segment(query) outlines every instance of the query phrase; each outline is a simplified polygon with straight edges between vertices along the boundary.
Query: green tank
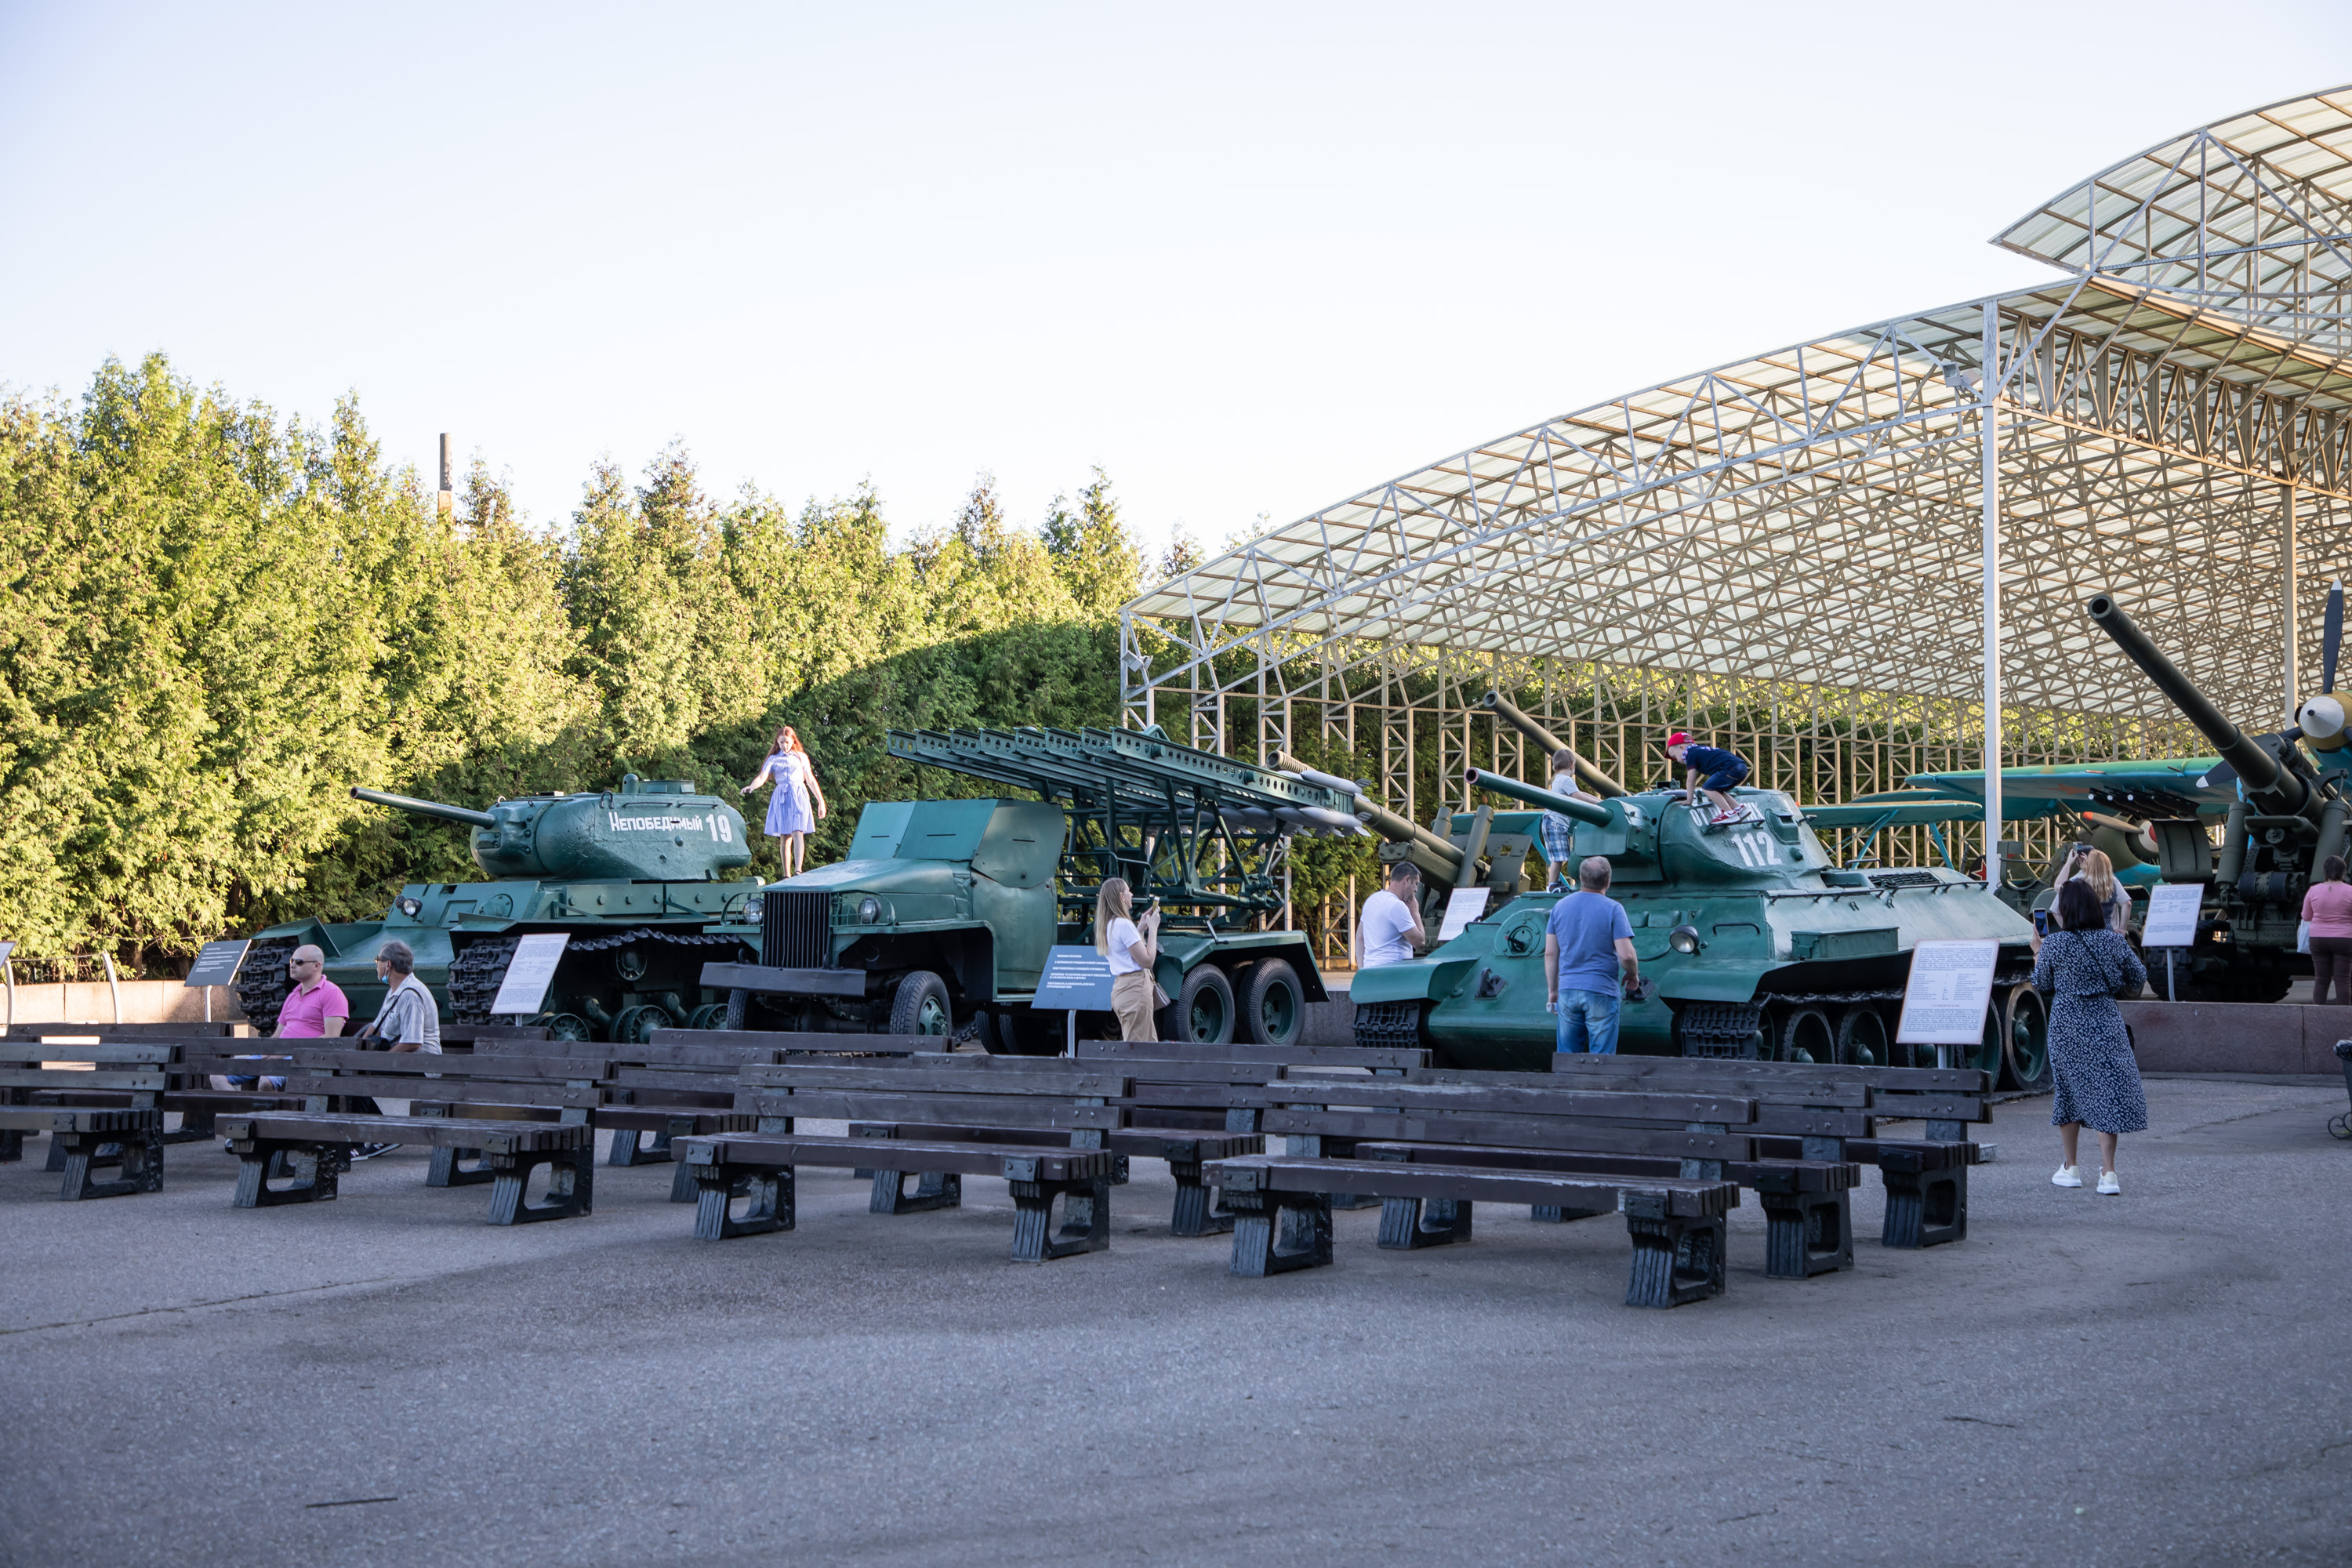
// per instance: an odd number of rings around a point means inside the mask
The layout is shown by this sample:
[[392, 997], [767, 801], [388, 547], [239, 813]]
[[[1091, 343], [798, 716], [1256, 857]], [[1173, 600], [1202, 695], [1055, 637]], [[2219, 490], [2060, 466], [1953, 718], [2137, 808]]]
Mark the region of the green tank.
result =
[[719, 1010], [698, 982], [704, 962], [736, 957], [742, 944], [708, 929], [740, 913], [757, 879], [727, 879], [751, 860], [742, 819], [736, 808], [681, 780], [642, 781], [631, 773], [614, 790], [502, 798], [486, 811], [355, 788], [352, 797], [416, 816], [472, 827], [471, 851], [487, 881], [406, 885], [380, 919], [356, 922], [298, 920], [256, 934], [236, 982], [248, 1020], [271, 1030], [290, 984], [285, 963], [298, 944], [315, 942], [328, 954], [327, 975], [345, 992], [356, 1021], [373, 1017], [385, 991], [373, 963], [384, 942], [399, 939], [415, 951], [417, 975], [432, 989], [446, 1023], [484, 1024], [521, 934], [562, 931], [572, 937], [536, 1022], [568, 1038], [642, 1041], [656, 1027], [708, 1024]]
[[[1589, 803], [1478, 770], [1468, 772], [1473, 785], [1569, 817], [1575, 825], [1575, 857], [1607, 856], [1614, 870], [1610, 895], [1625, 908], [1648, 994], [1622, 1006], [1621, 1052], [1902, 1066], [1911, 1054], [1893, 1042], [1912, 948], [1924, 940], [1997, 938], [2003, 945], [1984, 1036], [1966, 1064], [1998, 1069], [2024, 1088], [2047, 1080], [2046, 1014], [2029, 984], [2031, 923], [1979, 882], [1945, 868], [1843, 870], [1834, 866], [1800, 805], [1780, 791], [1741, 787], [1732, 792], [1758, 819], [1709, 831], [1675, 790], [1641, 791]], [[1359, 1045], [1425, 1046], [1465, 1069], [1547, 1070], [1555, 1043], [1555, 1018], [1547, 1011], [1543, 953], [1546, 921], [1562, 893], [1523, 890], [1519, 868], [1500, 857], [1487, 876], [1487, 909], [1457, 935], [1418, 961], [1359, 971], [1351, 985]], [[1466, 847], [1472, 836], [1521, 842], [1538, 831], [1541, 812], [1450, 813], [1451, 841]]]

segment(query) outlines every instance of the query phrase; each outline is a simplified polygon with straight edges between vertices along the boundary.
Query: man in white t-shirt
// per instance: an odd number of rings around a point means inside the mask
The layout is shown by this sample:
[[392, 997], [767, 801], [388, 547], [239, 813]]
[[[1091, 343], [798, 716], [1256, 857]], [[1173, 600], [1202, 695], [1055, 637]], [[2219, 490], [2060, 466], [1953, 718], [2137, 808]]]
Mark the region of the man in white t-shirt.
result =
[[1427, 944], [1427, 936], [1416, 899], [1419, 871], [1411, 860], [1399, 860], [1391, 866], [1386, 888], [1373, 892], [1365, 901], [1360, 922], [1362, 969], [1408, 962], [1416, 956], [1415, 946]]

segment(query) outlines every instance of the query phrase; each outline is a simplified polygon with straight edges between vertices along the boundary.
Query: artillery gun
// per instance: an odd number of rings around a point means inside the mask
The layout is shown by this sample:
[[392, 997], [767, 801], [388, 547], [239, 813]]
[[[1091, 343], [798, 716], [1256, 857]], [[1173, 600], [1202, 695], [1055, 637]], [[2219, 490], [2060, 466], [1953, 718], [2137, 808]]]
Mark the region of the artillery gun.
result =
[[[2352, 800], [2347, 794], [2346, 712], [2333, 690], [2342, 626], [2342, 589], [2336, 584], [2329, 595], [2322, 691], [2299, 705], [2296, 724], [2281, 731], [2249, 735], [2233, 724], [2136, 625], [2111, 595], [2097, 595], [2084, 604], [2087, 616], [2216, 748], [2215, 766], [2197, 780], [2201, 786], [2233, 774], [2237, 799], [2226, 807], [2218, 851], [2191, 801], [2168, 815], [2152, 815], [2147, 828], [2161, 880], [2205, 888], [2195, 942], [2175, 984], [2181, 1000], [2275, 1001], [2284, 996], [2297, 974], [2309, 973], [2308, 960], [2295, 952], [2301, 903], [2317, 867], [2329, 856], [2344, 854]], [[2328, 767], [2315, 766], [2305, 746]]]
[[[1633, 1053], [1884, 1065], [1906, 1058], [1892, 1042], [1913, 947], [1924, 940], [1993, 938], [2001, 943], [1993, 1003], [1970, 1065], [1999, 1070], [2021, 1088], [2047, 1081], [2046, 1012], [2029, 984], [2031, 925], [1980, 882], [1945, 868], [1839, 870], [1797, 804], [1780, 791], [1745, 787], [1733, 791], [1759, 818], [1710, 833], [1677, 790], [1643, 790], [1586, 802], [1474, 768], [1468, 784], [1567, 817], [1574, 826], [1576, 857], [1606, 856], [1613, 868], [1610, 896], [1624, 906], [1650, 995], [1623, 1004], [1619, 1049]], [[1547, 918], [1563, 894], [1544, 889], [1508, 896], [1421, 961], [1360, 971], [1352, 983], [1359, 1044], [1430, 1047], [1466, 1069], [1545, 1070], [1555, 1045], [1555, 1017], [1547, 1011], [1543, 952]]]
[[[713, 973], [733, 989], [731, 1017], [795, 1030], [967, 1035], [994, 1051], [1040, 1055], [1060, 1050], [1068, 1013], [1032, 1005], [1050, 949], [1093, 943], [1093, 905], [1106, 877], [1125, 879], [1139, 910], [1154, 900], [1163, 910], [1155, 977], [1171, 1000], [1158, 1020], [1162, 1039], [1287, 1045], [1298, 1039], [1307, 1004], [1327, 998], [1306, 937], [1296, 931], [1246, 929], [1282, 911], [1287, 846], [1295, 836], [1363, 832], [1340, 795], [1318, 784], [1175, 743], [1158, 730], [890, 731], [890, 756], [1029, 792], [1038, 797], [871, 802], [863, 811], [845, 860], [762, 889], [747, 924], [727, 929], [759, 949], [760, 964]], [[1081, 1015], [1083, 1028], [1101, 1029], [1108, 1015]]]
[[313, 942], [327, 953], [326, 973], [350, 998], [355, 1023], [373, 1017], [385, 991], [372, 961], [385, 942], [398, 939], [415, 951], [417, 975], [432, 989], [446, 1020], [485, 1025], [520, 935], [560, 931], [572, 937], [535, 1022], [566, 1038], [642, 1042], [654, 1028], [713, 1021], [722, 1007], [697, 978], [705, 960], [735, 955], [737, 939], [709, 932], [759, 887], [755, 879], [725, 880], [751, 859], [741, 817], [734, 807], [681, 780], [642, 781], [631, 773], [614, 790], [503, 798], [485, 811], [354, 787], [352, 797], [415, 816], [471, 827], [471, 856], [488, 881], [406, 885], [379, 920], [348, 923], [306, 919], [270, 928], [252, 939], [236, 982], [245, 1013], [259, 1027], [272, 1030], [289, 985], [286, 962], [296, 945]]

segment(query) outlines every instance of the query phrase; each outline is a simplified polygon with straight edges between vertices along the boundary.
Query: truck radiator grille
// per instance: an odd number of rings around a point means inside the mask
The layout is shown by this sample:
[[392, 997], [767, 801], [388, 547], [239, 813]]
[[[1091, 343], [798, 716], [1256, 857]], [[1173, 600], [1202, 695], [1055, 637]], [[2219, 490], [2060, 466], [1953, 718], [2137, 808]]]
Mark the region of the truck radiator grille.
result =
[[816, 891], [771, 890], [762, 895], [761, 936], [761, 963], [769, 967], [792, 968], [832, 967], [829, 917], [830, 894]]

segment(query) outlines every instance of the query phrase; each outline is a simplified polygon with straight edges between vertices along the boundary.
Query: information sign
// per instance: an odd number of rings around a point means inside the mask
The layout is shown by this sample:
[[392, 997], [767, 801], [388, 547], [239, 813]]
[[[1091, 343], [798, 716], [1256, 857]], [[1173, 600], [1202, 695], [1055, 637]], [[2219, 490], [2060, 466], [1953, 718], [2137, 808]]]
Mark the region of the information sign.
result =
[[1483, 915], [1489, 900], [1491, 889], [1482, 887], [1452, 889], [1437, 941], [1440, 944], [1451, 941]]
[[1058, 1010], [1110, 1011], [1113, 980], [1108, 958], [1090, 946], [1056, 946], [1052, 948], [1031, 1005], [1035, 1009]]
[[2205, 889], [2196, 884], [2160, 884], [2151, 888], [2142, 931], [2142, 948], [2174, 948], [2193, 946]]
[[188, 989], [232, 984], [250, 943], [250, 939], [213, 941], [203, 945], [184, 984]]
[[541, 1011], [544, 998], [569, 941], [568, 933], [530, 933], [520, 938], [489, 1012], [494, 1016], [533, 1016]]
[[5, 963], [9, 958], [17, 943], [13, 941], [0, 941], [0, 963]]
[[2000, 944], [1997, 939], [1922, 942], [1914, 950], [1897, 1034], [1898, 1042], [1930, 1045], [1973, 1046], [1981, 1041]]

